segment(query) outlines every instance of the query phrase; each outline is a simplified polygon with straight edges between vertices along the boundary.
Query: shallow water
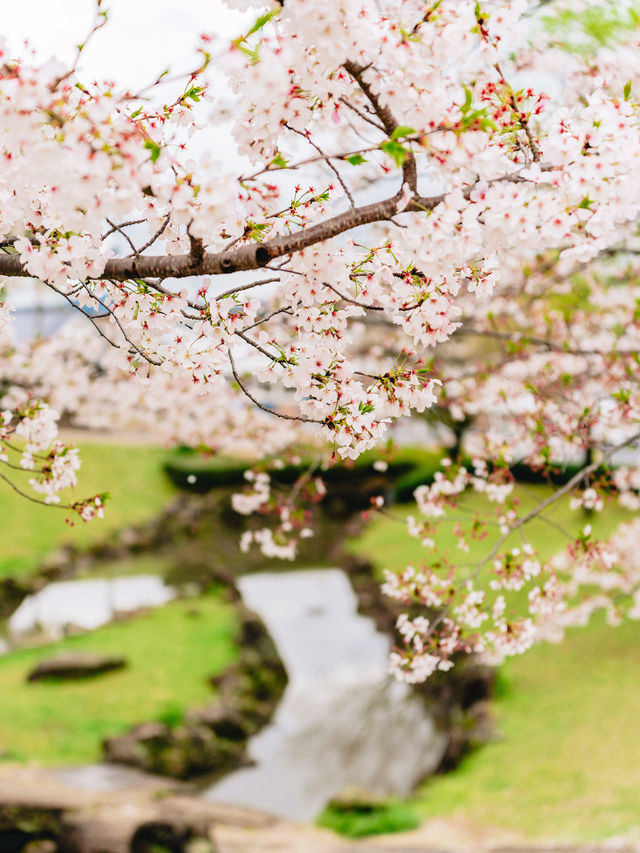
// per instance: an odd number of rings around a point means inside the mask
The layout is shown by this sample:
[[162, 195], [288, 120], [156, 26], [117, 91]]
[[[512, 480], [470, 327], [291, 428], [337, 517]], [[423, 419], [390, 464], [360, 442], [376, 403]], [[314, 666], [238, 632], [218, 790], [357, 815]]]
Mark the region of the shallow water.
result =
[[66, 628], [71, 626], [86, 630], [92, 630], [110, 622], [120, 613], [132, 612], [144, 607], [160, 607], [177, 595], [172, 588], [165, 585], [161, 578], [149, 574], [131, 577], [63, 581], [49, 584], [36, 594], [26, 597], [8, 620], [8, 631], [13, 640], [34, 632], [42, 632], [52, 639], [62, 636]]
[[357, 614], [357, 601], [346, 574], [339, 570], [307, 570], [274, 574], [264, 573], [240, 577], [238, 584], [245, 604], [260, 615], [274, 639], [290, 680], [271, 723], [249, 741], [249, 753], [256, 765], [233, 772], [204, 792], [204, 799], [256, 808], [288, 819], [307, 820], [314, 818], [333, 795], [350, 785], [378, 794], [407, 795], [417, 782], [438, 765], [445, 748], [445, 736], [437, 731], [421, 700], [387, 675], [389, 639], [376, 631], [373, 621]]

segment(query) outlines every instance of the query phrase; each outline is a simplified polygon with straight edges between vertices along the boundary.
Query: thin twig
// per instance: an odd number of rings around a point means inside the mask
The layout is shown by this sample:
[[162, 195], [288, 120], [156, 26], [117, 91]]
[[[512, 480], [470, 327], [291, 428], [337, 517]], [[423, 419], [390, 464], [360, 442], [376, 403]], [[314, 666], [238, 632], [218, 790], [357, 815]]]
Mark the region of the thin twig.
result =
[[333, 173], [339, 182], [349, 200], [351, 207], [355, 210], [355, 201], [346, 183], [335, 166], [333, 164], [330, 159], [312, 139], [309, 134], [298, 130], [287, 123], [285, 125], [288, 129], [302, 137], [317, 151], [322, 159]]
[[281, 281], [280, 277], [273, 277], [251, 282], [243, 285], [239, 285], [215, 296], [215, 300], [219, 300], [240, 292], [245, 291], [264, 284], [267, 284]]
[[[106, 314], [98, 315], [92, 315], [83, 310], [83, 308], [76, 303], [66, 294], [54, 285], [47, 282], [47, 286], [66, 299], [69, 304], [76, 310], [77, 310], [90, 321], [101, 337], [114, 348], [119, 348], [117, 344], [108, 337], [96, 322], [97, 319], [103, 319], [110, 315]], [[90, 292], [85, 283], [80, 286], [85, 289], [91, 298], [98, 302], [101, 306], [107, 310], [101, 301]]]
[[101, 235], [101, 240], [105, 240], [109, 236], [120, 229], [135, 225], [144, 223], [147, 220], [143, 219], [139, 219], [135, 220], [129, 220], [119, 224], [111, 226], [105, 233]]
[[552, 495], [542, 501], [535, 507], [511, 525], [506, 533], [502, 536], [484, 559], [478, 565], [476, 570], [472, 575], [470, 579], [476, 578], [482, 568], [495, 557], [511, 534], [538, 516], [546, 509], [566, 494], [573, 490], [581, 481], [588, 477], [604, 464], [618, 451], [632, 444], [640, 438], [640, 431], [629, 438], [613, 446], [603, 454], [602, 459], [587, 466], [578, 472]]
[[22, 490], [13, 483], [8, 477], [1, 473], [0, 474], [0, 479], [4, 481], [16, 492], [22, 497], [34, 503], [50, 507], [56, 507], [56, 508], [69, 510], [74, 508], [72, 504], [48, 503], [44, 500], [39, 499]]
[[164, 219], [162, 224], [160, 227], [150, 239], [137, 250], [136, 254], [141, 254], [153, 244], [162, 234], [166, 228], [170, 221], [170, 214], [167, 214]]
[[384, 126], [374, 120], [363, 111], [354, 106], [344, 95], [339, 98], [340, 102], [359, 116], [363, 120], [382, 132], [386, 131], [385, 130]]
[[128, 234], [124, 231], [122, 227], [114, 224], [108, 217], [106, 220], [113, 230], [116, 231], [122, 235], [128, 243], [132, 250], [131, 254], [125, 257], [133, 257], [139, 254], [138, 250]]
[[252, 324], [244, 328], [242, 332], [246, 332], [266, 322], [276, 315], [286, 313], [290, 314], [292, 311], [292, 309], [288, 307], [280, 307], [282, 308], [275, 309], [271, 312], [263, 317], [257, 320]]
[[236, 369], [231, 350], [229, 350], [228, 355], [233, 376], [236, 382], [245, 396], [259, 408], [269, 414], [286, 420], [306, 422], [311, 423], [324, 424], [325, 420], [314, 419], [300, 415], [296, 416], [279, 412], [264, 405], [257, 400], [243, 383], [238, 374]]

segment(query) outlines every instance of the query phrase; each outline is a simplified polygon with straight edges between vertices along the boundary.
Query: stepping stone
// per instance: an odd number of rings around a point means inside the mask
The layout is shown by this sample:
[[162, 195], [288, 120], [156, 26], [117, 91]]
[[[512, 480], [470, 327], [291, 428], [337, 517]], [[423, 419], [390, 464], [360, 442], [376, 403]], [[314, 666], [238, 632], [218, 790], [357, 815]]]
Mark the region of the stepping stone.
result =
[[73, 653], [46, 659], [40, 662], [27, 676], [27, 681], [32, 682], [42, 680], [58, 680], [63, 679], [68, 680], [92, 677], [107, 672], [122, 669], [128, 664], [124, 657], [98, 655], [87, 653]]

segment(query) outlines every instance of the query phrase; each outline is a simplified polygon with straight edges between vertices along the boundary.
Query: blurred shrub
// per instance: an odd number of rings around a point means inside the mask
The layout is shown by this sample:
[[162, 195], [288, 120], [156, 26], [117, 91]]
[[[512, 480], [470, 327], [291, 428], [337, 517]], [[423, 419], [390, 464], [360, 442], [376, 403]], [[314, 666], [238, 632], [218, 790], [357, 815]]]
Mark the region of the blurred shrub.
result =
[[420, 824], [420, 820], [410, 805], [395, 800], [372, 798], [359, 795], [357, 796], [340, 796], [332, 800], [317, 820], [317, 824], [350, 838], [357, 838], [416, 829]]

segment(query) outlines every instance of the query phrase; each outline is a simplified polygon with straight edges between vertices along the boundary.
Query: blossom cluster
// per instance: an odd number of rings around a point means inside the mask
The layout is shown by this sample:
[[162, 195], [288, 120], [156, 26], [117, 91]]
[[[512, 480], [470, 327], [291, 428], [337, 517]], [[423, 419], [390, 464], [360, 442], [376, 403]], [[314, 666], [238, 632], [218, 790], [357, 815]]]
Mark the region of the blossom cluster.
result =
[[[426, 546], [426, 563], [386, 582], [388, 594], [423, 611], [397, 625], [408, 651], [394, 656], [395, 666], [412, 680], [449, 667], [459, 651], [498, 657], [519, 652], [605, 603], [612, 618], [619, 610], [612, 597], [623, 575], [587, 532], [572, 536], [561, 566], [540, 555], [531, 542], [510, 540], [548, 506], [527, 507], [515, 485], [515, 465], [555, 478], [571, 465], [583, 465], [578, 478], [565, 477], [573, 513], [598, 513], [611, 500], [639, 508], [640, 466], [615, 456], [640, 436], [640, 393], [636, 378], [640, 336], [639, 244], [640, 80], [639, 33], [591, 55], [562, 51], [525, 0], [352, 0], [288, 0], [264, 10], [262, 1], [229, 0], [229, 5], [256, 13], [254, 23], [230, 43], [207, 34], [198, 42], [199, 61], [171, 102], [159, 106], [161, 79], [151, 92], [131, 93], [53, 62], [40, 66], [16, 60], [0, 47], [0, 276], [10, 298], [29, 277], [77, 312], [78, 320], [47, 339], [15, 340], [8, 301], [0, 304], [2, 478], [19, 490], [13, 468], [32, 472], [31, 491], [52, 503], [77, 480], [78, 454], [57, 439], [56, 412], [86, 427], [142, 428], [165, 440], [252, 458], [257, 467], [247, 490], [233, 498], [237, 512], [273, 518], [273, 525], [247, 530], [241, 546], [257, 543], [268, 556], [293, 557], [296, 537], [309, 535], [309, 505], [322, 495], [311, 472], [285, 498], [276, 493], [266, 473], [274, 459], [303, 446], [325, 459], [352, 460], [387, 439], [397, 419], [426, 413], [444, 422], [453, 450], [432, 482], [419, 486], [408, 531]], [[466, 555], [486, 541], [486, 554], [468, 571], [452, 556], [435, 557], [439, 524], [454, 524], [455, 549]], [[84, 520], [102, 514], [103, 495], [72, 506]], [[468, 525], [459, 522], [469, 493], [483, 506]], [[244, 161], [239, 171], [223, 156], [231, 138]], [[580, 578], [603, 575], [595, 599]], [[211, 68], [227, 76], [228, 87], [214, 86]]]

